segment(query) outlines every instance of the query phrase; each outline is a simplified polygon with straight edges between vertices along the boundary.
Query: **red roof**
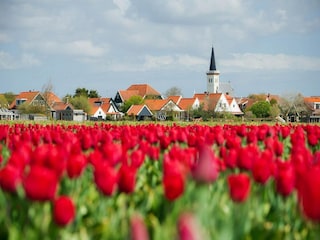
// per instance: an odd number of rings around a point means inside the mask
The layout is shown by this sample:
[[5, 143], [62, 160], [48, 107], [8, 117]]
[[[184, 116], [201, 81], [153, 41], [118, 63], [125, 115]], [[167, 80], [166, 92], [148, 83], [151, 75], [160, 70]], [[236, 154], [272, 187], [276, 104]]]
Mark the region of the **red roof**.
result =
[[25, 102], [30, 104], [36, 97], [36, 96], [41, 93], [38, 91], [30, 91], [26, 92], [19, 92], [21, 93], [17, 95], [14, 101], [10, 104], [9, 109], [12, 109], [16, 107], [16, 100], [26, 100]]
[[310, 97], [306, 97], [305, 96], [304, 101], [310, 103], [320, 102], [320, 96], [312, 96]]
[[72, 105], [62, 102], [54, 102], [52, 105], [52, 109], [56, 111], [67, 110], [65, 109], [69, 106], [72, 110], [73, 109]]
[[165, 99], [147, 99], [146, 98], [145, 103], [151, 111], [158, 111], [162, 109], [163, 108], [165, 104], [166, 104], [171, 100]]
[[138, 95], [142, 97], [148, 96], [151, 95], [161, 96], [161, 94], [156, 90], [149, 85], [147, 84], [133, 84], [126, 90], [131, 90], [138, 91]]
[[178, 105], [181, 109], [186, 111], [191, 109], [196, 99], [197, 98], [181, 98], [181, 99]]
[[60, 102], [62, 102], [62, 100], [52, 92], [46, 92], [48, 93], [44, 93], [43, 96], [48, 99], [46, 99], [47, 101], [49, 106], [51, 106], [55, 103]]
[[101, 106], [91, 106], [90, 109], [90, 115], [94, 115], [98, 110], [100, 107]]
[[108, 103], [110, 102], [110, 98], [88, 98], [88, 100], [90, 105], [94, 105], [96, 103], [102, 103], [100, 104]]
[[139, 113], [146, 105], [133, 105], [128, 109], [127, 113], [128, 115], [132, 115], [137, 116]]
[[121, 97], [123, 102], [128, 100], [129, 99], [133, 96], [140, 96], [138, 91], [136, 90], [120, 90], [118, 91]]
[[179, 104], [179, 103], [182, 98], [181, 96], [168, 96], [167, 99], [172, 100], [174, 103]]

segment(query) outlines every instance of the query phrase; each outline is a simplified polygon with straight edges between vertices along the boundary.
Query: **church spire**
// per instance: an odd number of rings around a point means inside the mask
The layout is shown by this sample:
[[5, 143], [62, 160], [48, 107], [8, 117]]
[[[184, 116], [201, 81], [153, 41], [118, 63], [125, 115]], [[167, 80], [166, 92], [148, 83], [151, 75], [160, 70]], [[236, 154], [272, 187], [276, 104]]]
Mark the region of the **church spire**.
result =
[[212, 47], [211, 57], [210, 66], [209, 70], [212, 71], [216, 71], [215, 57], [214, 54], [214, 48]]

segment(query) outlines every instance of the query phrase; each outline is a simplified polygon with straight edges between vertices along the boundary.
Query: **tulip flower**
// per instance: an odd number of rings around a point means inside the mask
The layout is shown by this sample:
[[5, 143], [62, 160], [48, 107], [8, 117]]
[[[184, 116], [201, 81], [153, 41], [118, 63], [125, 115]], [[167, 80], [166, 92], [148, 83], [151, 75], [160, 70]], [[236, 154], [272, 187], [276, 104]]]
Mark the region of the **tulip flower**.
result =
[[42, 166], [39, 166], [35, 165], [30, 168], [29, 172], [23, 180], [23, 184], [25, 192], [27, 197], [32, 200], [41, 201], [52, 200], [55, 196], [58, 184], [58, 180], [55, 172], [52, 170]]
[[0, 170], [0, 186], [3, 190], [14, 193], [15, 192], [16, 192], [17, 185], [20, 183], [21, 179], [21, 174], [20, 170], [16, 167], [10, 164], [7, 164], [5, 167]]
[[59, 196], [58, 198], [54, 200], [53, 205], [53, 218], [55, 223], [60, 226], [65, 226], [72, 222], [74, 220], [75, 216], [75, 211], [76, 213], [75, 207], [72, 200], [67, 196]]
[[136, 177], [137, 170], [135, 167], [127, 165], [128, 164], [122, 164], [119, 170], [119, 177], [118, 182], [119, 190], [122, 192], [129, 194], [133, 192], [135, 187]]
[[118, 180], [118, 174], [115, 169], [114, 169], [106, 162], [101, 162], [101, 163], [95, 166], [94, 175], [94, 180], [97, 187], [104, 195], [109, 196], [113, 195], [116, 189]]
[[133, 240], [148, 240], [149, 238], [149, 236], [148, 231], [144, 222], [141, 216], [137, 215], [134, 215], [130, 220], [130, 239]]
[[300, 205], [303, 213], [307, 218], [313, 221], [320, 223], [320, 187], [319, 189], [320, 183], [320, 166], [315, 166], [303, 175], [301, 180], [302, 184], [299, 185], [298, 192]]
[[244, 202], [247, 198], [248, 197], [250, 192], [250, 188], [251, 184], [250, 183], [250, 179], [248, 175], [244, 173], [239, 173], [241, 174], [237, 174], [229, 175], [228, 178], [228, 182], [229, 192], [231, 199], [235, 202]]
[[195, 180], [199, 182], [209, 183], [215, 181], [217, 178], [219, 174], [219, 165], [218, 160], [215, 156], [210, 146], [206, 145], [202, 145], [198, 147], [199, 154], [198, 158], [196, 161], [191, 170], [192, 171], [192, 175]]
[[201, 230], [199, 225], [192, 213], [184, 213], [182, 214], [181, 214], [178, 220], [177, 228], [178, 230], [178, 239], [181, 240], [199, 240], [203, 239], [201, 234]]

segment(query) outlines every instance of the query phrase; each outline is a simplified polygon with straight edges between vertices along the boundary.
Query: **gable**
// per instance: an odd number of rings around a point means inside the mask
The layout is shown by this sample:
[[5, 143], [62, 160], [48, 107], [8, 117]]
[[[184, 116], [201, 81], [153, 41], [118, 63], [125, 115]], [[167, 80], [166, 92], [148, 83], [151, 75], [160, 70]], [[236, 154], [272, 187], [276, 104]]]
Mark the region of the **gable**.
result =
[[169, 100], [161, 109], [161, 110], [168, 111], [181, 111], [180, 107], [177, 105], [171, 100]]
[[145, 106], [143, 106], [143, 107], [139, 113], [138, 116], [152, 116], [153, 115], [151, 111]]
[[167, 98], [168, 100], [172, 100], [174, 103], [179, 104], [182, 99], [183, 99], [182, 96], [168, 96]]

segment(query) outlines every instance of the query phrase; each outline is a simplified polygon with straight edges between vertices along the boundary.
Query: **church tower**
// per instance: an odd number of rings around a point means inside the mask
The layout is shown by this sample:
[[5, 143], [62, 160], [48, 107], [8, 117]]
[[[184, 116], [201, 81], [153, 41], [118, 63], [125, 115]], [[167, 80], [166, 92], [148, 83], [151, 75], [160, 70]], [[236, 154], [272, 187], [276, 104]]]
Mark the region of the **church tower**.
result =
[[217, 70], [216, 69], [215, 58], [214, 53], [214, 49], [212, 46], [211, 58], [210, 62], [210, 66], [209, 71], [205, 74], [207, 74], [207, 92], [210, 93], [216, 93], [220, 92], [220, 87], [219, 78], [220, 72]]

